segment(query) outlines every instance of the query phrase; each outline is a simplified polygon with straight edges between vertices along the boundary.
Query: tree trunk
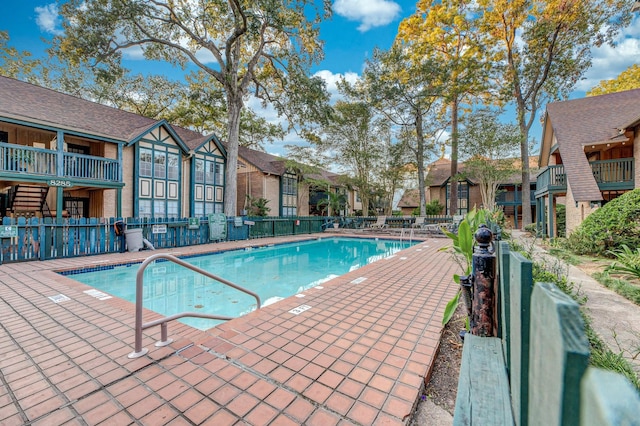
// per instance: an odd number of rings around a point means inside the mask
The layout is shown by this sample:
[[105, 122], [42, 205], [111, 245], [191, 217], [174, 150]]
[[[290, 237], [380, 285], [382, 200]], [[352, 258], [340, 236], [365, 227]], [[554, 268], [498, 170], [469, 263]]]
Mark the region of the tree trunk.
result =
[[237, 205], [237, 171], [240, 121], [240, 117], [243, 106], [242, 95], [235, 90], [227, 88], [228, 128], [228, 140], [226, 144], [227, 150], [226, 173], [226, 181], [224, 197], [224, 212], [226, 216], [236, 216], [237, 212], [236, 203]]
[[417, 146], [416, 156], [418, 177], [418, 185], [420, 205], [420, 216], [425, 216], [426, 214], [425, 178], [424, 165], [424, 141], [423, 126], [421, 110], [418, 110], [416, 116], [416, 124]]
[[458, 180], [457, 178], [458, 170], [458, 101], [456, 98], [451, 105], [451, 165], [450, 182], [449, 215], [458, 215]]
[[530, 192], [530, 173], [528, 149], [528, 133], [529, 129], [525, 121], [526, 108], [520, 91], [520, 87], [516, 85], [517, 114], [520, 131], [520, 143], [522, 166], [522, 218], [521, 225], [523, 230], [527, 225], [532, 223]]

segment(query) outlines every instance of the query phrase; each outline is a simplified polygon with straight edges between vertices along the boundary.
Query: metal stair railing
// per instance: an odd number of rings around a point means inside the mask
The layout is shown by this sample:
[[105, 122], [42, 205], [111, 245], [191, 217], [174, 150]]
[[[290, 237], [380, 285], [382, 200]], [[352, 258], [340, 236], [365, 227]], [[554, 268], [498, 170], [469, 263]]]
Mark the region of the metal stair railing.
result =
[[160, 347], [168, 345], [174, 340], [167, 337], [167, 323], [174, 320], [185, 317], [195, 317], [222, 320], [229, 320], [235, 318], [233, 317], [193, 312], [184, 312], [172, 315], [149, 322], [143, 324], [142, 320], [143, 308], [143, 283], [144, 271], [148, 265], [159, 259], [164, 259], [172, 262], [252, 296], [257, 300], [257, 310], [261, 307], [260, 297], [255, 293], [224, 279], [186, 262], [172, 255], [160, 253], [151, 256], [144, 261], [140, 266], [136, 276], [136, 301], [135, 324], [135, 350], [127, 356], [131, 359], [141, 357], [147, 353], [148, 349], [142, 347], [142, 330], [158, 325], [161, 325], [161, 340], [156, 342], [155, 346]]

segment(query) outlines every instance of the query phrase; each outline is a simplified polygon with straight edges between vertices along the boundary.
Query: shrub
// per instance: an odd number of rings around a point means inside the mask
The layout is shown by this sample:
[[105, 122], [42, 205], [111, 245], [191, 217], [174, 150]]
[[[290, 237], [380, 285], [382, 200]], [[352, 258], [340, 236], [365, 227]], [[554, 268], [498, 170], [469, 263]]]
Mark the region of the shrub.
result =
[[586, 218], [578, 228], [567, 239], [568, 248], [579, 254], [611, 255], [608, 251], [618, 249], [625, 245], [632, 247], [640, 247], [640, 189], [635, 189], [609, 202]]
[[[444, 205], [440, 204], [439, 200], [433, 200], [431, 201], [425, 205], [426, 209], [425, 210], [425, 215], [441, 215], [444, 210]], [[418, 216], [420, 215], [420, 207], [416, 207], [413, 212], [413, 215]]]
[[556, 219], [557, 237], [566, 237], [566, 206], [562, 204], [556, 204]]
[[640, 247], [633, 251], [628, 246], [623, 244], [621, 249], [609, 251], [617, 260], [605, 268], [605, 272], [613, 273], [640, 279]]

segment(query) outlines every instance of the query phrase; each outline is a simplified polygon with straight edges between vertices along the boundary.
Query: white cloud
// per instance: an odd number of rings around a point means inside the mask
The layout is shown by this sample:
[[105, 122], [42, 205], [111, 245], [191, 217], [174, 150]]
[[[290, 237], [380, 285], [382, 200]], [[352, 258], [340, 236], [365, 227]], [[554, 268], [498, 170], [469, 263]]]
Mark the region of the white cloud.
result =
[[587, 91], [594, 87], [602, 80], [606, 80], [615, 78], [622, 72], [632, 65], [640, 62], [640, 18], [636, 17], [630, 26], [624, 29], [617, 38], [615, 48], [608, 45], [601, 46], [592, 50], [593, 60], [593, 64], [584, 77], [577, 85], [576, 89], [580, 91]]
[[342, 96], [338, 92], [337, 83], [343, 78], [347, 81], [352, 84], [356, 82], [360, 78], [358, 74], [353, 72], [348, 72], [344, 74], [335, 74], [328, 70], [322, 70], [315, 73], [314, 76], [317, 76], [323, 79], [326, 83], [327, 89], [331, 96], [333, 101]]
[[358, 28], [359, 32], [365, 32], [374, 27], [383, 26], [387, 25], [399, 16], [401, 9], [399, 5], [393, 1], [385, 0], [336, 0], [333, 5], [333, 10], [339, 15], [344, 17], [349, 20], [361, 22]]
[[63, 31], [59, 28], [60, 20], [57, 4], [52, 3], [41, 7], [37, 7], [33, 10], [36, 12], [36, 22], [40, 29], [45, 32], [55, 35], [60, 35]]

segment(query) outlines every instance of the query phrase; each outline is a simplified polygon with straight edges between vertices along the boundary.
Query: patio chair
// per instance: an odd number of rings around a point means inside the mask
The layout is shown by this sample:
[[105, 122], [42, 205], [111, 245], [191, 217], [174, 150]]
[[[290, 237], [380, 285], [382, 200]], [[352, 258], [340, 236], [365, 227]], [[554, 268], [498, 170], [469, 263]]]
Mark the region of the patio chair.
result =
[[426, 217], [424, 216], [418, 216], [417, 218], [416, 216], [415, 222], [410, 226], [413, 228], [423, 228], [425, 224]]
[[386, 216], [378, 216], [377, 219], [377, 221], [369, 226], [370, 229], [380, 229], [387, 228], [388, 226], [386, 223]]

